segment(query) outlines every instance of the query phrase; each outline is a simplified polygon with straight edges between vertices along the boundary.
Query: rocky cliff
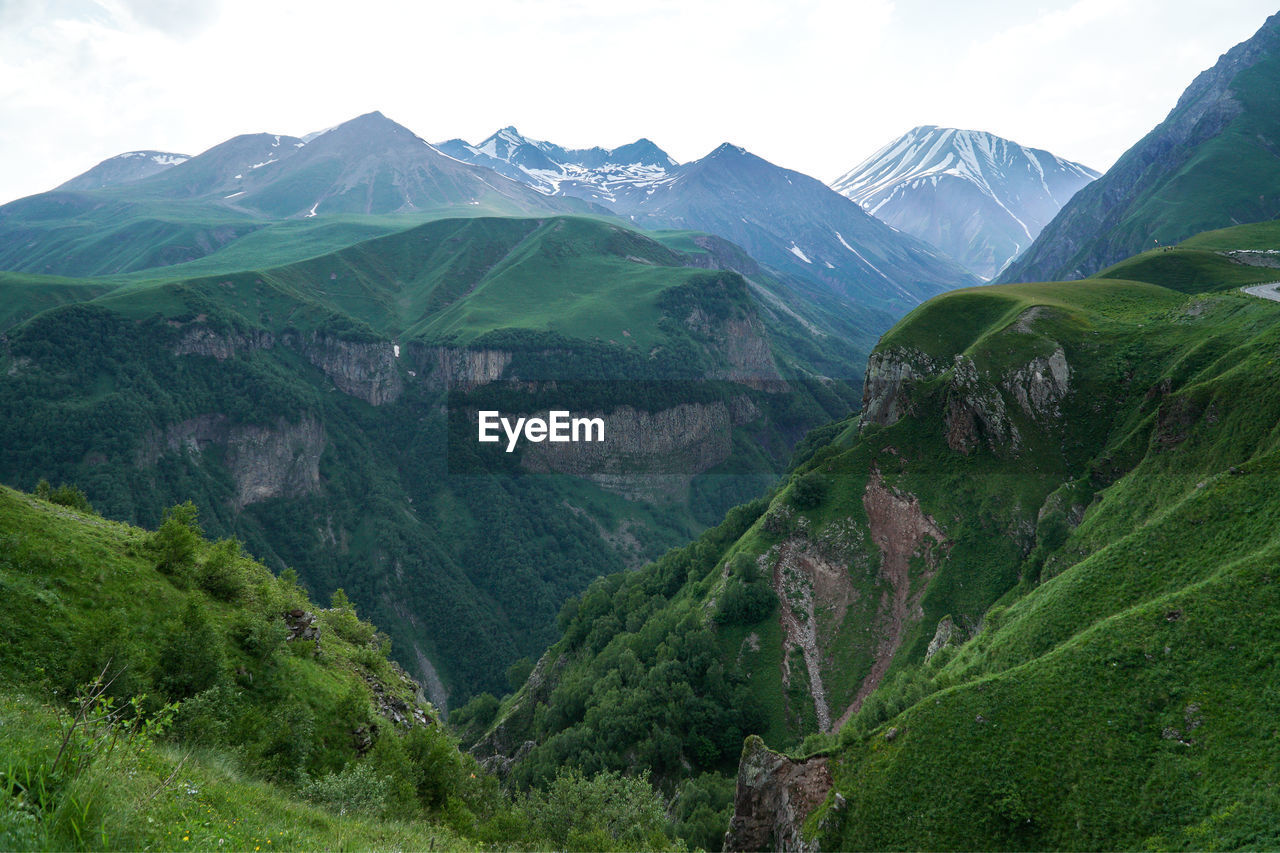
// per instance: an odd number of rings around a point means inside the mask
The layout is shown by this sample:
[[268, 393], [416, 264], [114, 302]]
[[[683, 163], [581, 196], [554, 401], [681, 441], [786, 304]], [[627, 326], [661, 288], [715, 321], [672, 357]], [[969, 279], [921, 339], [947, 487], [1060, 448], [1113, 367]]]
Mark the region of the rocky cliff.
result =
[[395, 402], [404, 389], [397, 362], [399, 347], [387, 341], [367, 342], [352, 342], [321, 333], [313, 333], [302, 341], [301, 350], [310, 362], [321, 370], [343, 392], [364, 400], [374, 406]]
[[803, 840], [801, 827], [811, 812], [825, 800], [834, 783], [825, 756], [799, 762], [767, 748], [761, 738], [753, 735], [746, 739], [738, 773], [733, 815], [724, 842], [725, 851], [759, 851], [764, 850], [818, 852], [817, 843]]
[[143, 440], [135, 458], [135, 463], [142, 468], [153, 467], [165, 453], [186, 453], [200, 455], [216, 445], [224, 450], [226, 463], [237, 488], [231, 503], [238, 508], [276, 497], [296, 497], [318, 493], [320, 486], [319, 461], [326, 444], [325, 428], [313, 417], [307, 414], [293, 424], [281, 416], [271, 425], [233, 424], [224, 414], [206, 414], [150, 432]]

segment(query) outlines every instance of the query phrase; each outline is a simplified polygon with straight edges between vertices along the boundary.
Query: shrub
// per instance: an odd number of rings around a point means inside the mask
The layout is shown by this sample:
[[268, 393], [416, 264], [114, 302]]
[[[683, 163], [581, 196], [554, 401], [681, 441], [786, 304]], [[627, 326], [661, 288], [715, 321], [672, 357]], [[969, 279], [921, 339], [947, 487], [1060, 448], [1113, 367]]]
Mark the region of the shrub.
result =
[[797, 479], [793, 487], [791, 498], [794, 505], [801, 510], [813, 509], [821, 503], [826, 494], [827, 486], [825, 478], [818, 471], [811, 471]]
[[386, 809], [391, 783], [390, 777], [378, 774], [368, 762], [351, 762], [339, 773], [330, 773], [305, 785], [302, 790], [303, 795], [310, 800], [342, 815], [350, 813], [365, 815], [379, 815]]
[[224, 539], [212, 546], [203, 564], [197, 574], [197, 581], [200, 587], [214, 597], [223, 601], [231, 602], [243, 597], [247, 584], [247, 579], [240, 561], [240, 543], [234, 539]]
[[572, 851], [587, 850], [647, 850], [670, 849], [673, 845], [667, 834], [668, 823], [663, 798], [650, 784], [647, 772], [637, 777], [628, 777], [616, 772], [601, 772], [589, 777], [575, 769], [561, 770], [545, 790], [535, 790], [528, 795], [524, 806], [533, 832], [556, 849]]
[[148, 538], [148, 545], [156, 560], [156, 568], [163, 573], [172, 574], [183, 568], [190, 566], [201, 539], [202, 532], [197, 522], [198, 510], [191, 501], [167, 509], [161, 526]]
[[177, 621], [169, 623], [158, 657], [157, 685], [167, 698], [178, 700], [187, 699], [214, 686], [222, 676], [223, 661], [221, 640], [217, 635], [217, 628], [197, 599], [190, 597]]

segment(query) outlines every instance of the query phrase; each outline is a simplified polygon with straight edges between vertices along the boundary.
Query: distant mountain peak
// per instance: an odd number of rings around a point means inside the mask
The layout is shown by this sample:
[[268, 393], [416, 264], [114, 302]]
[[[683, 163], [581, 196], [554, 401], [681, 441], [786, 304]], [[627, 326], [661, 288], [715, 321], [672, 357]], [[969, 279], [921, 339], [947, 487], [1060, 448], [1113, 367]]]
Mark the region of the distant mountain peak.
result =
[[725, 141], [718, 146], [707, 156], [716, 157], [728, 155], [734, 155], [739, 156], [749, 154], [747, 148]]
[[106, 159], [89, 170], [59, 186], [61, 190], [79, 191], [90, 190], [130, 183], [149, 177], [191, 159], [189, 155], [152, 150], [136, 150], [122, 153]]
[[833, 188], [896, 228], [929, 242], [983, 277], [992, 278], [1031, 243], [1039, 232], [1080, 188], [1099, 176], [1096, 171], [1043, 150], [1026, 147], [987, 131], [920, 125], [901, 135], [831, 184]]

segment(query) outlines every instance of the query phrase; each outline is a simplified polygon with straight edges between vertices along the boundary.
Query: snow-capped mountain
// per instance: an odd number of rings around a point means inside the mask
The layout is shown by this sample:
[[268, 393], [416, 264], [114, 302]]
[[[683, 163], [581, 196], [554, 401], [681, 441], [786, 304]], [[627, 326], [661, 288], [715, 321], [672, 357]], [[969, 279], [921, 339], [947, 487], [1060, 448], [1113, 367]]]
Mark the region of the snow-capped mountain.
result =
[[888, 227], [814, 178], [776, 166], [735, 145], [725, 143], [701, 159], [681, 165], [646, 138], [618, 148], [567, 149], [553, 143], [526, 138], [513, 127], [504, 127], [476, 146], [457, 139], [435, 145], [439, 150], [464, 162], [489, 167], [551, 196], [569, 196], [592, 201], [643, 227], [705, 231], [736, 243], [758, 260], [784, 274], [813, 282], [860, 304], [904, 310], [945, 289], [977, 283], [978, 279], [928, 244]]
[[490, 168], [506, 176], [525, 183], [548, 195], [566, 195], [608, 205], [612, 205], [667, 178], [677, 162], [650, 140], [643, 139], [612, 149], [597, 147], [582, 149], [567, 149], [554, 143], [524, 137], [515, 127], [507, 126], [477, 145], [472, 145], [458, 138], [434, 146], [444, 153], [461, 161]]
[[723, 237], [746, 249], [755, 259], [787, 274], [814, 282], [857, 303], [901, 312], [947, 289], [975, 284], [979, 280], [935, 248], [874, 218], [815, 178], [775, 165], [739, 147], [725, 142], [705, 157], [672, 169], [672, 175], [612, 205], [615, 211], [646, 227], [701, 230]]
[[983, 278], [993, 278], [1028, 245], [1078, 190], [1099, 176], [1096, 171], [1043, 150], [1026, 147], [987, 132], [928, 126], [914, 128], [832, 183], [832, 188], [861, 205], [865, 210], [898, 229], [931, 243]]
[[160, 151], [145, 150], [127, 152], [104, 160], [89, 170], [62, 184], [56, 189], [71, 191], [93, 190], [140, 180], [182, 163], [190, 159], [188, 155]]

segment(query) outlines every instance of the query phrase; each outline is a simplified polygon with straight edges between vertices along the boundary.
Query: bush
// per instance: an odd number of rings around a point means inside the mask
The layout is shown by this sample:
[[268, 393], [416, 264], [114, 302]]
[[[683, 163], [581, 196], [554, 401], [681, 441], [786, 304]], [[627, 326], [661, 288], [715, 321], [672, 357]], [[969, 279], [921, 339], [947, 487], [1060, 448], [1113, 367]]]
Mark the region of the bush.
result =
[[48, 502], [72, 508], [87, 513], [95, 512], [83, 491], [74, 484], [63, 484], [53, 489], [47, 480], [41, 479], [37, 485], [33, 495]]
[[305, 785], [301, 791], [304, 797], [341, 815], [351, 813], [365, 815], [378, 815], [384, 812], [391, 787], [391, 778], [378, 774], [370, 764], [363, 762], [351, 762], [339, 773], [330, 773]]
[[223, 666], [222, 641], [217, 635], [217, 628], [197, 599], [190, 598], [177, 621], [168, 624], [165, 639], [159, 651], [156, 683], [165, 696], [174, 700], [188, 699], [212, 687], [221, 679]]
[[163, 573], [171, 574], [191, 565], [201, 539], [202, 532], [197, 522], [198, 510], [191, 501], [166, 509], [163, 523], [149, 538], [147, 543], [156, 560], [156, 568]]
[[527, 796], [524, 806], [530, 826], [536, 837], [558, 850], [579, 851], [602, 850], [655, 850], [672, 848], [663, 798], [650, 784], [647, 772], [637, 777], [628, 777], [616, 772], [601, 772], [589, 777], [574, 769], [562, 770], [545, 790], [535, 790]]
[[198, 585], [215, 598], [229, 603], [243, 597], [247, 584], [247, 579], [240, 563], [240, 543], [234, 539], [226, 539], [218, 542], [209, 549], [209, 553], [197, 574]]
[[801, 510], [813, 509], [820, 505], [826, 493], [827, 486], [825, 478], [818, 471], [812, 471], [798, 478], [793, 486], [791, 498], [794, 505]]

